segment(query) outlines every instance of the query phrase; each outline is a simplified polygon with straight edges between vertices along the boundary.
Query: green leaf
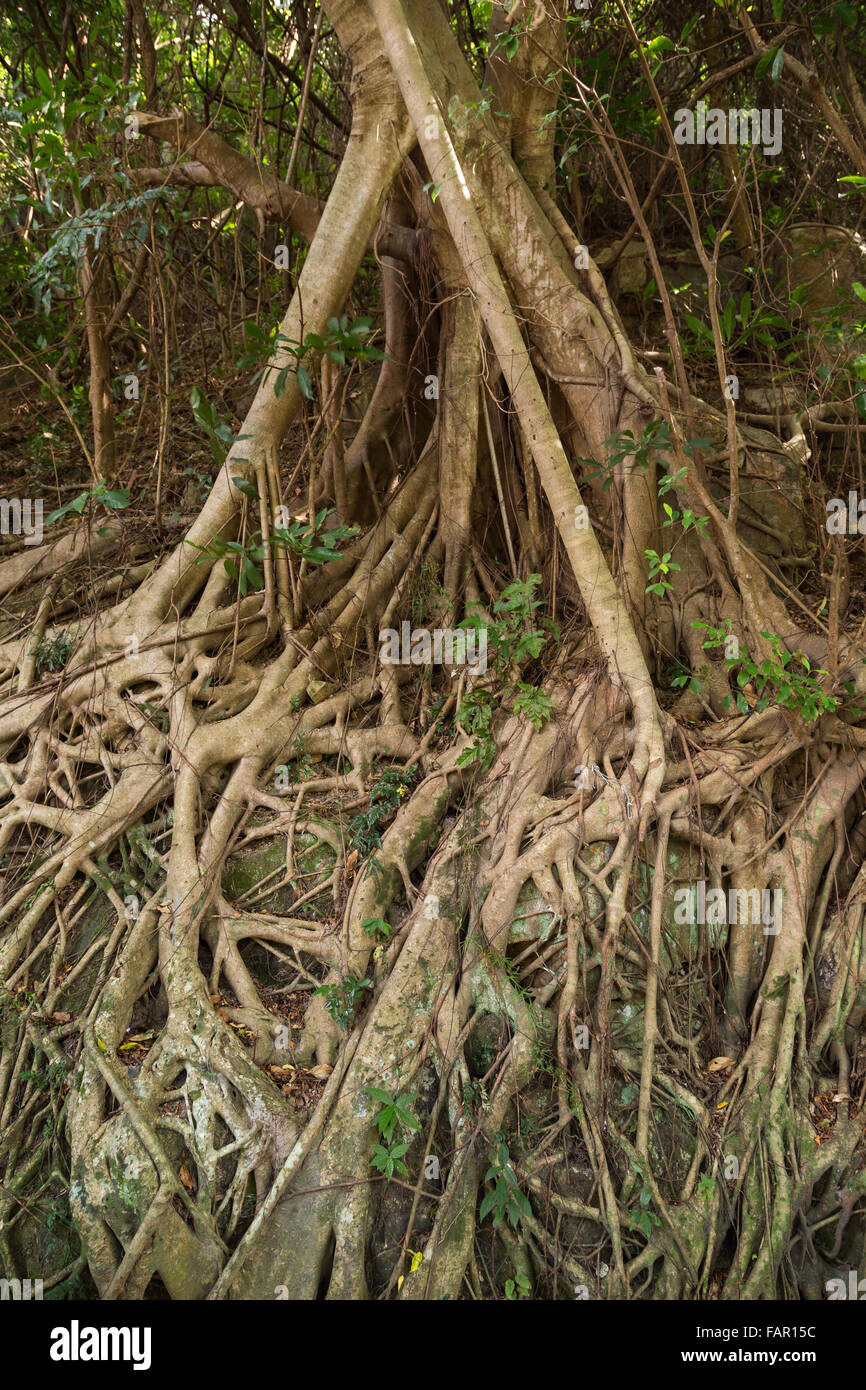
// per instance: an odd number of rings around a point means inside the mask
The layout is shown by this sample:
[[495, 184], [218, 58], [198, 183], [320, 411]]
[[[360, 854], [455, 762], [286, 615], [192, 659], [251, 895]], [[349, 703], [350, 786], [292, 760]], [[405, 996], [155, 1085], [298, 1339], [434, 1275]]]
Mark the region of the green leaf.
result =
[[761, 79], [769, 70], [775, 61], [778, 49], [770, 49], [762, 55], [757, 64], [755, 70], [755, 76], [756, 80]]
[[279, 398], [284, 392], [289, 370], [287, 366], [280, 370], [275, 379], [273, 388], [275, 396]]
[[496, 1203], [496, 1193], [494, 1189], [493, 1191], [487, 1193], [483, 1199], [479, 1213], [479, 1221], [483, 1222], [486, 1217], [493, 1208]]
[[676, 45], [668, 36], [660, 35], [650, 40], [646, 47], [647, 54], [653, 55], [659, 52], [667, 50], [675, 50]]
[[296, 375], [299, 390], [304, 397], [309, 400], [313, 400], [313, 390], [311, 377], [305, 368], [299, 366]]
[[694, 316], [689, 314], [684, 314], [684, 320], [687, 325], [695, 334], [698, 338], [707, 339], [712, 341], [712, 333], [709, 327]]
[[837, 0], [837, 3], [833, 5], [832, 10], [833, 15], [842, 23], [844, 27], [852, 28], [856, 25], [858, 16], [858, 9], [852, 4], [848, 3], [848, 0]]
[[130, 496], [130, 491], [126, 489], [100, 491], [97, 495], [99, 500], [110, 508], [117, 510], [126, 508], [129, 504]]
[[778, 82], [782, 73], [784, 62], [784, 47], [779, 47], [776, 53], [771, 70], [771, 77], [774, 83]]
[[258, 492], [256, 487], [251, 483], [243, 478], [233, 477], [232, 481], [236, 488], [244, 495], [252, 500], [258, 500]]

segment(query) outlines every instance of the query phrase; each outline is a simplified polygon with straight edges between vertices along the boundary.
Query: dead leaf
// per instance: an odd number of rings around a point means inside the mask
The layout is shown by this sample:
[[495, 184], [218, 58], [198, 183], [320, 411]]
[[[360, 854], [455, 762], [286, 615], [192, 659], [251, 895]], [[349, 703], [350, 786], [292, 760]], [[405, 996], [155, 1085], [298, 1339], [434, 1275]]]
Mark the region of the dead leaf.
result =
[[333, 1066], [326, 1064], [320, 1064], [306, 1070], [306, 1074], [311, 1076], [318, 1080], [324, 1080], [328, 1078], [333, 1071]]
[[359, 860], [359, 853], [357, 849], [353, 849], [347, 857], [345, 867], [347, 873], [352, 873]]
[[717, 1056], [711, 1060], [707, 1067], [708, 1073], [717, 1073], [726, 1070], [735, 1065], [735, 1059], [725, 1056]]
[[67, 1012], [56, 1012], [52, 1014], [52, 1020], [58, 1024], [64, 1024], [71, 1021], [72, 1015]]
[[194, 1193], [196, 1189], [196, 1185], [186, 1165], [182, 1164], [179, 1170], [179, 1177], [181, 1182], [188, 1192]]

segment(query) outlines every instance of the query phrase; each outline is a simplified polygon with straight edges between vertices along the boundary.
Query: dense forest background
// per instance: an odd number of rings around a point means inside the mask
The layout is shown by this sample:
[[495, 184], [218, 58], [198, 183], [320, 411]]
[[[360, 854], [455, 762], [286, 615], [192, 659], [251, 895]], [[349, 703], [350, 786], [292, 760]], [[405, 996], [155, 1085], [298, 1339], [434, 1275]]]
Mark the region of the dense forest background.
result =
[[488, 0], [107, 0], [89, 12], [66, 0], [23, 0], [0, 15], [0, 1277], [42, 1280], [47, 1299], [837, 1299], [866, 1275], [866, 786], [866, 243], [866, 43], [861, 9], [838, 3]]

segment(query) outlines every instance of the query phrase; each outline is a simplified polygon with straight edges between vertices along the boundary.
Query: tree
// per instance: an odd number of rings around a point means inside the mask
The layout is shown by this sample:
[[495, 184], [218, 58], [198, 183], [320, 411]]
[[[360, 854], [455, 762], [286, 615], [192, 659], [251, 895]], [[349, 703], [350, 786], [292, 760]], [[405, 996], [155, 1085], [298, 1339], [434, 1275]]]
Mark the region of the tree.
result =
[[[71, 22], [4, 30], [9, 105], [19, 113], [6, 158], [17, 304], [36, 290], [34, 322], [4, 329], [4, 348], [70, 426], [71, 498], [48, 514], [45, 546], [23, 534], [0, 579], [16, 606], [0, 651], [3, 1052], [3, 1263], [19, 1273], [5, 1215], [38, 1175], [67, 1174], [70, 1223], [82, 1245], [68, 1268], [101, 1298], [144, 1298], [156, 1277], [171, 1297], [457, 1298], [467, 1276], [481, 1297], [817, 1297], [861, 1247], [858, 1082], [862, 1074], [864, 644], [852, 587], [862, 548], [826, 524], [830, 491], [857, 536], [864, 395], [855, 205], [866, 180], [861, 38], [844, 3], [783, 24], [778, 5], [718, 7], [707, 21], [653, 6], [331, 0], [281, 12], [204, 6], [188, 21], [165, 5], [133, 3], [84, 40]], [[255, 390], [232, 429], [209, 386], [232, 375], [242, 323]], [[201, 313], [219, 323], [220, 352], [183, 402]], [[191, 515], [167, 513], [203, 436], [209, 464]], [[251, 885], [243, 869], [257, 845], [278, 846], [272, 884]], [[807, 150], [801, 222], [783, 180]], [[66, 338], [45, 332], [58, 297], [69, 306]], [[272, 296], [287, 275], [292, 297], [278, 326]], [[400, 1247], [383, 1251], [382, 1223], [400, 1218]], [[90, 421], [83, 411], [85, 325]], [[109, 402], [113, 374], [131, 393]]]

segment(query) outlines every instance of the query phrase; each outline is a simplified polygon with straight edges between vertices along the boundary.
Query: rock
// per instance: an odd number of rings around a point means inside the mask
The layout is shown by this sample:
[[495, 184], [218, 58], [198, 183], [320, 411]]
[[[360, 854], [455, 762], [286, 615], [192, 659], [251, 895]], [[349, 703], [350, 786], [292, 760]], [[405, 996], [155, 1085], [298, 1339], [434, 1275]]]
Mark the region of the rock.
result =
[[548, 940], [555, 918], [554, 909], [540, 893], [533, 882], [529, 880], [522, 887], [517, 899], [515, 915], [509, 927], [508, 936], [508, 943], [523, 942], [533, 940], [544, 942]]
[[650, 279], [650, 270], [646, 245], [642, 240], [635, 238], [629, 242], [620, 255], [611, 274], [610, 292], [616, 302], [624, 295], [640, 295]]
[[[274, 873], [285, 868], [286, 844], [284, 835], [256, 843], [228, 857], [223, 876], [223, 891], [231, 903], [242, 898], [271, 874], [275, 874], [274, 884], [279, 884], [281, 876]], [[262, 899], [255, 902], [255, 909], [278, 913], [290, 913], [294, 899], [314, 885], [313, 875], [323, 877], [332, 871], [336, 854], [331, 846], [310, 834], [302, 834], [297, 837], [295, 845], [296, 867], [298, 875], [310, 875], [304, 882], [271, 887]]]
[[[854, 281], [866, 283], [866, 242], [856, 231], [828, 224], [803, 222], [789, 227], [771, 252], [770, 265], [780, 283], [780, 292], [788, 298], [798, 289], [803, 293], [800, 305], [791, 305], [792, 315], [803, 318], [819, 339], [817, 344], [825, 361], [832, 362], [851, 351], [853, 344], [832, 340], [838, 329], [848, 329], [866, 316], [862, 303], [850, 290]], [[820, 331], [823, 326], [828, 330], [830, 340], [820, 344]]]
[[313, 680], [306, 686], [306, 694], [313, 705], [317, 705], [333, 695], [337, 692], [337, 688], [333, 683], [322, 680]]
[[508, 1020], [504, 1014], [482, 1013], [475, 1025], [466, 1044], [466, 1056], [468, 1068], [471, 1076], [476, 1079], [484, 1076], [490, 1069], [509, 1041], [510, 1031]]

